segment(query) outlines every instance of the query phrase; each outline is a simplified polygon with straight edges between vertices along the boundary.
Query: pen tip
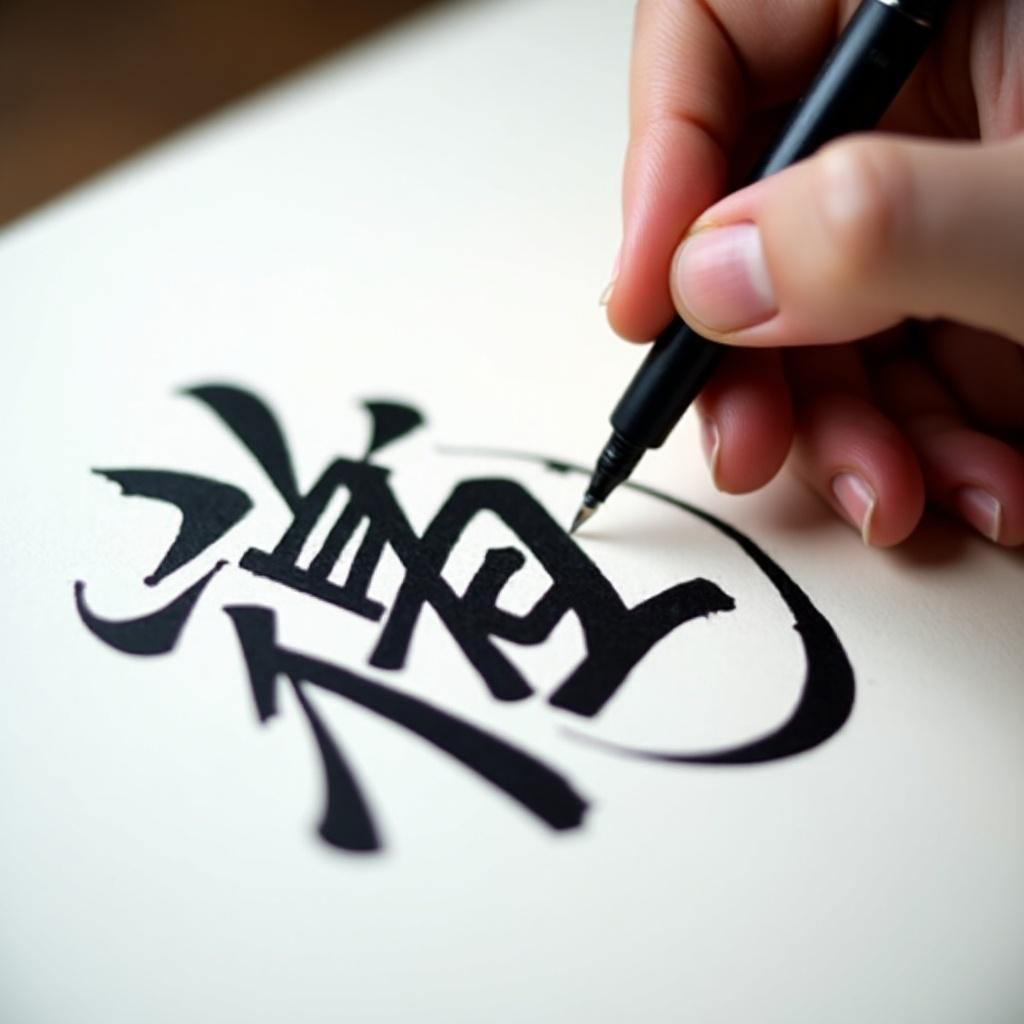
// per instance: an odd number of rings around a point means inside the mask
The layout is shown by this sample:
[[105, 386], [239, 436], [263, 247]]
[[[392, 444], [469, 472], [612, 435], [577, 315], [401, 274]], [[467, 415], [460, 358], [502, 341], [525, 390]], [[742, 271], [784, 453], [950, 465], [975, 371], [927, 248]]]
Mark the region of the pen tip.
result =
[[585, 502], [580, 507], [573, 521], [569, 531], [570, 535], [575, 533], [585, 522], [591, 518], [596, 511], [598, 506], [595, 504], [588, 504]]

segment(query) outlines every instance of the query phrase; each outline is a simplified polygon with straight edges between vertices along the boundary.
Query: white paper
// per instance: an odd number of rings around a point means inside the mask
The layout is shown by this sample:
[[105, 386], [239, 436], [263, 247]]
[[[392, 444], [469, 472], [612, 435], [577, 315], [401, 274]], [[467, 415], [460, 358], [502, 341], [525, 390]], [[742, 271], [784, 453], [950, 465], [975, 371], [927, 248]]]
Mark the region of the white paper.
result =
[[[431, 608], [421, 615], [404, 670], [368, 665], [383, 625], [240, 568], [246, 549], [272, 550], [291, 520], [289, 508], [241, 442], [185, 388], [220, 382], [256, 392], [280, 418], [303, 492], [336, 457], [359, 461], [369, 440], [365, 398], [416, 405], [427, 423], [376, 454], [414, 531], [421, 535], [460, 481], [500, 477], [522, 485], [560, 523], [572, 517], [585, 477], [498, 455], [458, 455], [441, 447], [508, 450], [588, 465], [605, 439], [605, 417], [639, 354], [611, 337], [597, 303], [617, 240], [630, 5], [581, 0], [465, 4], [420, 20], [202, 125], [13, 227], [0, 240], [5, 495], [0, 511], [5, 703], [0, 723], [0, 1019], [14, 1022], [393, 1021], [1008, 1022], [1024, 1015], [1024, 705], [1023, 561], [936, 520], [902, 551], [874, 553], [787, 479], [750, 498], [728, 499], [709, 487], [689, 422], [641, 467], [636, 480], [721, 518], [755, 542], [798, 584], [833, 628], [855, 674], [853, 714], [835, 735], [801, 755], [752, 766], [667, 764], [622, 756], [590, 740], [688, 753], [734, 747], [780, 727], [800, 699], [805, 663], [790, 610], [736, 543], [690, 513], [637, 491], [620, 492], [578, 542], [629, 606], [695, 577], [721, 588], [737, 607], [682, 624], [648, 654], [593, 719], [547, 703], [584, 650], [571, 614], [537, 647], [498, 642], [536, 692], [526, 700], [497, 701]], [[386, 718], [314, 686], [305, 692], [352, 769], [381, 833], [379, 853], [345, 853], [317, 836], [325, 801], [321, 757], [293, 689], [278, 679], [279, 713], [261, 725], [228, 605], [272, 608], [281, 644], [428, 703], [530, 753], [558, 772], [588, 805], [580, 827], [555, 830], [449, 755]], [[244, 490], [254, 509], [219, 541], [152, 588], [145, 586], [181, 521], [172, 504], [122, 493], [92, 469], [157, 468], [211, 477]], [[204, 592], [171, 654], [136, 658], [105, 645], [85, 627], [74, 606], [75, 580], [97, 616], [126, 620], [160, 608], [221, 560], [229, 561]], [[491, 513], [474, 518], [443, 572], [461, 594], [489, 549], [523, 544]], [[499, 606], [523, 615], [551, 582], [532, 556], [502, 591]], [[405, 571], [387, 557], [370, 593], [389, 608]]]

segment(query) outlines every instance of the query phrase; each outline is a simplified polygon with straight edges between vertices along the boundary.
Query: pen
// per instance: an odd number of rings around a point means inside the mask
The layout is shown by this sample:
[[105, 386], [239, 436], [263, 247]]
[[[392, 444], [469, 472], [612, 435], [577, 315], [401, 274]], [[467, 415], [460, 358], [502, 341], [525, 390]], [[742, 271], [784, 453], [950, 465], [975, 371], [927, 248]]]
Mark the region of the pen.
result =
[[[748, 181], [763, 179], [807, 156], [835, 137], [874, 126], [888, 107], [926, 49], [948, 5], [948, 0], [863, 0], [774, 145], [752, 173]], [[575, 532], [631, 474], [648, 448], [659, 448], [710, 377], [727, 346], [705, 339], [676, 316], [657, 338], [611, 415], [613, 433], [600, 455], [570, 532]]]

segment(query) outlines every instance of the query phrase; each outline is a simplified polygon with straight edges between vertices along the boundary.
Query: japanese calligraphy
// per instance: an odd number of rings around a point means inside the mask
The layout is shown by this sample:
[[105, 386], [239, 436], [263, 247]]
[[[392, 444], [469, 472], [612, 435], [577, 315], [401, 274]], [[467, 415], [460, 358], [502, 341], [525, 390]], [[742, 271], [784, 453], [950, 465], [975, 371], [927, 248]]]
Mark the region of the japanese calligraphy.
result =
[[[381, 626], [367, 664], [382, 673], [407, 673], [410, 648], [425, 609], [430, 608], [492, 698], [503, 703], [544, 698], [498, 641], [525, 646], [542, 645], [566, 616], [577, 617], [586, 653], [545, 698], [550, 706], [583, 719], [599, 715], [656, 643], [691, 621], [733, 613], [736, 601], [716, 584], [699, 576], [679, 582], [629, 607], [599, 567], [520, 482], [496, 476], [458, 481], [423, 532], [415, 532], [378, 457], [381, 450], [423, 426], [420, 411], [399, 402], [368, 402], [363, 405], [371, 421], [370, 440], [362, 459], [336, 457], [307, 491], [300, 490], [283, 430], [269, 406], [252, 392], [230, 385], [203, 385], [186, 393], [207, 407], [238, 439], [285, 503], [291, 518], [276, 543], [243, 551], [237, 568]], [[306, 691], [311, 686], [361, 706], [452, 758], [550, 829], [566, 830], [580, 827], [588, 804], [568, 778], [538, 756], [416, 694], [278, 642], [276, 611], [261, 604], [232, 604], [224, 607], [240, 646], [258, 716], [264, 723], [279, 712], [278, 687], [286, 679], [309, 726], [323, 766], [326, 794], [319, 831], [325, 841], [347, 851], [375, 851], [383, 846], [375, 815], [342, 749]], [[671, 763], [750, 764], [802, 753], [832, 737], [849, 717], [854, 697], [854, 675], [834, 630], [791, 578], [747, 537], [708, 513], [636, 485], [629, 485], [704, 521], [736, 544], [769, 581], [791, 613], [804, 649], [806, 670], [799, 702], [787, 721], [763, 737], [729, 749], [705, 753], [642, 750], [603, 742], [608, 752]], [[145, 583], [155, 587], [206, 552], [252, 511], [251, 497], [232, 484], [168, 469], [96, 469], [126, 494], [172, 503], [183, 517], [178, 535]], [[154, 613], [129, 620], [111, 620], [94, 612], [82, 581], [75, 584], [76, 607], [85, 626], [105, 644], [133, 656], [166, 655], [174, 649], [210, 582], [229, 564], [222, 559]], [[490, 547], [461, 594], [446, 580], [443, 570], [468, 527], [482, 512], [495, 516], [515, 535], [517, 545]], [[499, 606], [499, 595], [530, 557], [551, 581], [529, 610], [517, 615]], [[386, 551], [396, 556], [404, 575], [389, 605], [372, 596], [372, 584]], [[299, 559], [338, 491], [349, 498], [307, 565]], [[535, 459], [567, 473], [584, 470], [535, 457], [495, 452], [494, 458]], [[355, 552], [342, 583], [332, 577], [347, 548]]]

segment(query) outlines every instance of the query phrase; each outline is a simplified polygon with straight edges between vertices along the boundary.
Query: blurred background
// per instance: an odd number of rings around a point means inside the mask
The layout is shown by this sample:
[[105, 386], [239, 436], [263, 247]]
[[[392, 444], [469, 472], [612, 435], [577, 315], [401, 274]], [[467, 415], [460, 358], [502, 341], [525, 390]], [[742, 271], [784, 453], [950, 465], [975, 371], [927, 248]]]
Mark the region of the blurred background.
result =
[[359, 40], [438, 0], [0, 0], [0, 226], [7, 223], [61, 192], [162, 137], [301, 66]]

